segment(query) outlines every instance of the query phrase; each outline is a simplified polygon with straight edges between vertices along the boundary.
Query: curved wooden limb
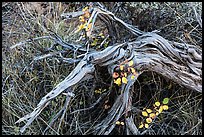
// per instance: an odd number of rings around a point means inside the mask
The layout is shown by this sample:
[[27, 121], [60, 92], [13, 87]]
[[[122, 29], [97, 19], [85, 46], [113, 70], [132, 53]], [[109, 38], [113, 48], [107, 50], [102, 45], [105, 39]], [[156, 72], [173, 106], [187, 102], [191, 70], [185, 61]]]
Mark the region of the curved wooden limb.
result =
[[[126, 23], [119, 19], [112, 13], [103, 9], [95, 8], [89, 21], [93, 18], [95, 20], [98, 14], [103, 14], [109, 18], [117, 22], [122, 24], [135, 35], [137, 39], [132, 42], [117, 44], [108, 47], [102, 51], [97, 52], [92, 50], [81, 60], [73, 71], [60, 83], [51, 91], [45, 96], [41, 100], [33, 112], [19, 119], [16, 123], [26, 120], [28, 122], [21, 128], [21, 132], [23, 132], [41, 112], [49, 103], [49, 102], [60, 94], [66, 89], [82, 81], [93, 77], [89, 75], [95, 71], [94, 65], [103, 66], [109, 66], [109, 72], [112, 76], [113, 68], [120, 63], [125, 60], [133, 60], [134, 64], [134, 68], [138, 71], [138, 75], [132, 81], [128, 75], [128, 82], [126, 85], [122, 85], [121, 89], [123, 92], [116, 100], [109, 113], [107, 117], [95, 126], [94, 134], [108, 134], [112, 131], [115, 126], [115, 122], [125, 113], [128, 108], [130, 95], [129, 90], [138, 76], [145, 71], [154, 71], [186, 87], [199, 92], [202, 92], [202, 50], [192, 45], [178, 43], [169, 41], [165, 39], [153, 32], [145, 33], [139, 30], [133, 26]], [[66, 44], [59, 38], [59, 44]], [[127, 119], [127, 123], [129, 121], [131, 124], [132, 119]], [[69, 45], [69, 48], [73, 48], [74, 46]], [[82, 13], [77, 13], [76, 16], [80, 15]], [[133, 126], [132, 129], [136, 129]], [[131, 128], [129, 128], [131, 132]]]
[[[130, 117], [126, 118], [125, 121], [127, 129], [129, 129], [129, 132], [130, 132], [135, 135], [139, 135], [140, 134], [138, 129], [134, 123], [134, 121], [131, 115]], [[131, 133], [129, 133], [129, 134], [130, 134]]]
[[[61, 82], [51, 91], [45, 96], [43, 97], [37, 106], [32, 113], [30, 113], [25, 116], [21, 118], [17, 121], [14, 123], [18, 123], [26, 120], [27, 122], [20, 130], [20, 132], [24, 132], [25, 130], [33, 121], [41, 112], [49, 103], [51, 99], [53, 99], [63, 92], [66, 89], [84, 80], [92, 78], [89, 74], [93, 73], [95, 69], [93, 64], [99, 63], [100, 62], [104, 62], [100, 60], [102, 60], [107, 61], [105, 60], [110, 60], [112, 57], [112, 55], [116, 54], [118, 50], [123, 44], [120, 44], [116, 46], [112, 46], [108, 48], [103, 51], [99, 52], [96, 54], [95, 52], [90, 54], [87, 56], [82, 60], [81, 60], [74, 70]], [[103, 65], [103, 64], [104, 63], [100, 64]]]
[[[135, 67], [142, 70], [150, 71], [154, 71], [174, 81], [179, 84], [202, 93], [202, 55], [201, 51], [197, 50], [192, 46], [187, 48], [183, 47], [182, 48], [182, 49], [177, 48], [178, 46], [173, 45], [173, 43], [169, 42], [160, 36], [156, 34], [149, 33], [146, 38], [141, 39], [138, 41], [130, 43], [130, 47], [131, 46], [133, 51], [132, 54], [134, 55], [134, 59], [133, 59], [136, 65]], [[179, 46], [181, 47], [181, 43]]]
[[19, 119], [19, 120], [15, 122], [18, 123], [25, 120], [27, 121], [26, 125], [24, 125], [20, 130], [21, 132], [25, 132], [24, 131], [32, 122], [41, 112], [50, 102], [50, 100], [54, 98], [60, 94], [66, 89], [80, 82], [81, 81], [85, 80], [91, 77], [85, 77], [88, 76], [86, 75], [94, 72], [94, 66], [92, 65], [88, 65], [87, 61], [82, 60], [70, 74], [60, 83], [51, 91], [45, 96], [43, 97], [37, 106], [32, 113], [28, 114], [25, 116]]
[[94, 127], [94, 134], [101, 135], [106, 135], [110, 134], [113, 129], [114, 129], [116, 121], [118, 121], [121, 116], [130, 110], [129, 106], [130, 90], [131, 86], [132, 86], [139, 75], [132, 79], [131, 80], [131, 76], [128, 76], [128, 83], [122, 85], [121, 90], [122, 94], [118, 96], [115, 102], [108, 113], [108, 116], [99, 123]]

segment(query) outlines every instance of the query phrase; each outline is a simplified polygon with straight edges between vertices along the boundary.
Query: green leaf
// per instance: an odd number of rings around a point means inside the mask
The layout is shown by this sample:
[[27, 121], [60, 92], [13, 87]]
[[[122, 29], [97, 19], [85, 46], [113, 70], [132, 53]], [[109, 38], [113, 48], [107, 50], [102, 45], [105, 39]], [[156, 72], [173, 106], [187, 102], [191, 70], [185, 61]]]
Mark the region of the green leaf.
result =
[[168, 104], [169, 100], [169, 98], [164, 98], [162, 103], [164, 104]]

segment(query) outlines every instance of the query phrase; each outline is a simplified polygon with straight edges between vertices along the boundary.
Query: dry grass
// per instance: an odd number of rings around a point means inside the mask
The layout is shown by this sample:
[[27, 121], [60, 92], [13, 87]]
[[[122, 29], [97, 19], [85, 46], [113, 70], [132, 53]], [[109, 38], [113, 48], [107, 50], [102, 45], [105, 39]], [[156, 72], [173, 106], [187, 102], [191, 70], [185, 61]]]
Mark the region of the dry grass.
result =
[[[52, 2], [36, 3], [15, 3], [4, 2], [2, 5], [2, 134], [8, 135], [11, 134], [20, 134], [18, 125], [14, 124], [19, 118], [31, 112], [36, 106], [42, 97], [48, 93], [51, 89], [68, 75], [77, 64], [71, 64], [59, 62], [51, 58], [47, 58], [36, 62], [32, 62], [34, 57], [44, 54], [49, 47], [54, 43], [47, 39], [25, 44], [24, 46], [10, 50], [9, 47], [27, 39], [47, 35], [48, 33], [44, 27], [48, 28], [61, 36], [66, 41], [75, 41], [79, 38], [73, 32], [78, 23], [78, 20], [67, 21], [60, 18], [61, 13], [79, 10], [88, 3], [56, 3]], [[202, 95], [194, 92], [168, 80], [154, 73], [144, 73], [134, 85], [133, 100], [133, 106], [142, 109], [149, 106], [156, 100], [161, 100], [165, 97], [170, 97], [170, 109], [159, 117], [148, 130], [144, 129], [144, 134], [153, 135], [179, 134], [202, 135]], [[139, 29], [146, 31], [161, 30], [159, 34], [168, 39], [180, 42], [184, 42], [202, 47], [202, 30], [195, 16], [195, 12], [190, 5], [193, 4], [198, 14], [201, 15], [202, 3], [163, 3], [122, 3], [117, 5], [114, 3], [105, 3], [109, 10], [115, 13], [118, 17], [138, 26]], [[95, 122], [101, 119], [108, 113], [104, 108], [104, 102], [108, 97], [111, 105], [118, 93], [113, 93], [99, 104], [93, 109], [70, 113], [76, 110], [86, 108], [92, 105], [100, 96], [93, 91], [97, 88], [108, 89], [111, 78], [109, 75], [103, 75], [107, 71], [106, 68], [99, 68], [97, 73], [99, 73], [99, 79], [95, 81], [87, 81], [74, 87], [75, 93], [75, 97], [71, 99], [67, 112], [61, 126], [59, 127], [60, 118], [46, 134], [92, 134], [91, 129]], [[42, 134], [44, 130], [55, 114], [62, 108], [66, 98], [64, 95], [60, 95], [47, 107], [23, 134]], [[125, 134], [125, 127], [117, 126], [111, 134]], [[141, 117], [140, 113], [133, 113], [135, 125], [139, 125]], [[113, 10], [116, 6], [120, 6], [120, 12]], [[73, 56], [73, 52], [70, 51], [68, 56]], [[132, 7], [141, 7], [136, 10]], [[60, 50], [60, 46], [55, 50]]]

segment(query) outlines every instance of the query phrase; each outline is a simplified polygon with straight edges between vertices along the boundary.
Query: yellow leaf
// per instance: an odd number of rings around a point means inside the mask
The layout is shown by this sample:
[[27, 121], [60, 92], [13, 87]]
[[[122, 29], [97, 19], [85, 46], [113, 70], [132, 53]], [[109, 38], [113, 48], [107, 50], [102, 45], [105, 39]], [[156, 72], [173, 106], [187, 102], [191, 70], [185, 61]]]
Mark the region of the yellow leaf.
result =
[[135, 77], [133, 74], [131, 77], [132, 81]]
[[97, 93], [101, 94], [102, 92], [99, 90], [95, 90], [95, 93]]
[[166, 110], [168, 110], [169, 107], [167, 105], [163, 105], [163, 109]]
[[88, 24], [87, 28], [86, 26], [86, 31], [90, 31], [92, 24], [91, 22], [90, 24]]
[[83, 16], [80, 16], [79, 18], [81, 22], [84, 22], [85, 20]]
[[84, 17], [89, 18], [90, 17], [90, 13], [87, 11], [85, 11]]
[[144, 116], [148, 116], [148, 113], [146, 111], [142, 111], [142, 115]]
[[104, 33], [101, 33], [98, 35], [102, 37], [100, 38], [104, 38], [106, 37], [102, 34]]
[[132, 68], [130, 68], [132, 73], [134, 74], [136, 72], [134, 68], [130, 67]]
[[75, 31], [78, 32], [84, 28], [84, 24], [81, 24], [81, 25], [77, 27], [79, 28]]
[[132, 66], [134, 62], [132, 61], [134, 60], [131, 60], [128, 65], [131, 66]]
[[153, 111], [150, 109], [146, 109], [147, 112], [150, 113]]
[[143, 128], [144, 126], [144, 124], [142, 122], [140, 126], [139, 127], [139, 128]]
[[124, 125], [124, 122], [120, 122], [121, 125]]
[[147, 124], [145, 124], [145, 128], [148, 128], [150, 126]]
[[156, 116], [160, 115], [159, 114], [159, 112], [156, 112]]
[[88, 6], [87, 6], [81, 10], [84, 12], [87, 10], [88, 10]]
[[114, 83], [118, 85], [119, 87], [121, 84], [121, 78], [116, 79], [118, 80], [114, 80]]
[[151, 123], [152, 121], [152, 119], [151, 118], [147, 118], [146, 121], [147, 123]]
[[151, 117], [153, 120], [156, 116], [156, 114], [155, 113], [152, 113], [148, 116]]
[[163, 109], [163, 106], [160, 106], [159, 111], [159, 113], [162, 113]]
[[96, 46], [97, 45], [97, 41], [95, 39], [91, 44], [91, 46]]
[[123, 71], [124, 70], [124, 66], [122, 65], [120, 65], [120, 70]]
[[136, 72], [132, 73], [136, 76], [138, 76], [138, 73]]
[[157, 107], [160, 106], [160, 102], [156, 101], [158, 102], [155, 102], [155, 104]]
[[122, 78], [122, 83], [127, 84], [127, 78], [123, 77]]
[[99, 36], [103, 36], [103, 33], [100, 33]]
[[127, 73], [125, 71], [124, 76], [127, 77]]
[[116, 121], [116, 125], [120, 125], [120, 121]]

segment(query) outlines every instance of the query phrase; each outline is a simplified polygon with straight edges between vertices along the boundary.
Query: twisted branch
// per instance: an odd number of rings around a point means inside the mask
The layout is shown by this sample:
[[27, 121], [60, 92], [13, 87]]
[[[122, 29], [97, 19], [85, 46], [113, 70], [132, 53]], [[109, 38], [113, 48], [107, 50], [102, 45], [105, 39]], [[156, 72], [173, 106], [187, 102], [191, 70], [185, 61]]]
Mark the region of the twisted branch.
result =
[[[93, 78], [92, 74], [95, 70], [94, 65], [107, 66], [111, 75], [117, 62], [121, 62], [126, 59], [134, 61], [134, 69], [140, 70], [137, 77], [133, 80], [128, 77], [128, 82], [126, 85], [122, 85], [121, 89], [124, 93], [118, 96], [114, 104], [110, 110], [107, 117], [99, 123], [94, 127], [94, 134], [108, 134], [112, 131], [115, 126], [115, 122], [125, 113], [127, 112], [129, 106], [130, 96], [130, 89], [136, 79], [141, 74], [145, 71], [153, 71], [166, 77], [186, 87], [199, 92], [202, 92], [202, 50], [192, 45], [184, 44], [173, 42], [167, 40], [155, 33], [151, 32], [146, 33], [139, 30], [133, 26], [126, 23], [114, 16], [114, 14], [110, 12], [100, 8], [94, 8], [90, 20], [93, 20], [92, 26], [98, 14], [102, 14], [112, 20], [125, 26], [129, 31], [135, 35], [136, 39], [135, 41], [119, 44], [115, 44], [106, 48], [102, 51], [91, 51], [87, 54], [84, 57], [78, 64], [74, 70], [60, 83], [51, 91], [45, 96], [41, 100], [33, 112], [19, 119], [16, 123], [26, 120], [28, 122], [21, 129], [20, 131], [23, 132], [41, 112], [49, 103], [49, 102], [60, 94], [66, 89], [71, 87], [76, 84], [87, 79]], [[131, 117], [126, 119], [126, 124], [131, 132], [134, 134], [138, 134], [136, 130], [136, 126], [133, 125], [133, 120]], [[82, 14], [74, 13], [74, 17]], [[70, 17], [70, 14], [65, 15], [68, 16]]]

